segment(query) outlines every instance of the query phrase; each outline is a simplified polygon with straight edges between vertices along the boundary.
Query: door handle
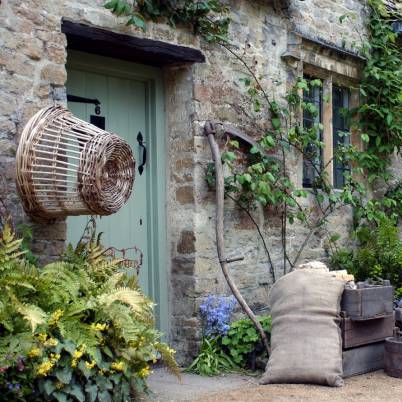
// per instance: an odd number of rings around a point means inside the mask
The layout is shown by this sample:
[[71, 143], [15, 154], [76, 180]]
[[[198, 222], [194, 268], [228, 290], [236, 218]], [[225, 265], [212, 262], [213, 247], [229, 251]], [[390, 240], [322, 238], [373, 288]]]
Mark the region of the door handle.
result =
[[142, 158], [142, 163], [139, 165], [138, 170], [140, 175], [142, 175], [146, 163], [147, 151], [145, 146], [145, 142], [143, 138], [143, 136], [141, 132], [139, 132], [137, 136], [137, 140], [139, 144], [139, 146], [143, 149]]

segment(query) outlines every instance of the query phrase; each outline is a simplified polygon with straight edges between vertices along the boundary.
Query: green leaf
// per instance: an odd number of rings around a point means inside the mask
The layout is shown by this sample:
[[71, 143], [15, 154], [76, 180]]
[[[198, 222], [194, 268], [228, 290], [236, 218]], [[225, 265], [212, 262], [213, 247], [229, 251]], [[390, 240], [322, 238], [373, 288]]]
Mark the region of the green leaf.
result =
[[62, 369], [60, 369], [56, 370], [55, 374], [58, 380], [64, 384], [68, 384], [71, 382], [72, 374], [72, 368], [69, 366], [67, 366]]
[[105, 390], [98, 393], [98, 396], [99, 402], [112, 402], [111, 396], [110, 396], [109, 392]]
[[54, 392], [52, 395], [52, 397], [56, 399], [59, 402], [67, 402], [67, 395], [61, 392]]
[[273, 118], [272, 121], [272, 125], [275, 130], [279, 130], [281, 126], [281, 122], [279, 118]]
[[230, 145], [237, 149], [239, 148], [239, 141], [235, 140], [231, 140], [229, 143]]
[[96, 400], [98, 393], [98, 386], [95, 384], [91, 384], [87, 383], [87, 384], [85, 387], [85, 391], [87, 396], [89, 396], [89, 401], [92, 402], [96, 402]]
[[56, 389], [54, 381], [47, 379], [43, 384], [45, 392], [46, 392], [47, 396], [50, 396], [55, 389]]
[[222, 161], [227, 162], [231, 162], [235, 160], [236, 160], [236, 156], [234, 152], [227, 151], [222, 154]]
[[133, 13], [129, 20], [128, 20], [127, 24], [132, 25], [134, 25], [141, 29], [145, 32], [147, 29], [147, 25], [144, 18], [141, 14], [137, 13]]
[[115, 5], [116, 6], [118, 2], [118, 0], [112, 0], [108, 2], [103, 6], [107, 9], [114, 9]]
[[297, 84], [297, 88], [299, 89], [308, 90], [308, 86], [307, 81], [303, 79], [304, 80], [300, 80]]
[[82, 390], [80, 385], [76, 384], [72, 385], [71, 385], [66, 392], [71, 395], [75, 397], [79, 402], [84, 402], [85, 400], [85, 396]]

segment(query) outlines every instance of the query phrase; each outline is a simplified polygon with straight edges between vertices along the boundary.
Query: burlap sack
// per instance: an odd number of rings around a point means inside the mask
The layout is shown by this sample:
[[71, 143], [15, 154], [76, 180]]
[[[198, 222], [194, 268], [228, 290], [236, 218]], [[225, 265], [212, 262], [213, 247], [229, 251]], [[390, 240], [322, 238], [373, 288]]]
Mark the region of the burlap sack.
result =
[[272, 323], [271, 343], [272, 351], [264, 374], [260, 382], [261, 384], [278, 383], [310, 383], [334, 386], [342, 386], [342, 344], [339, 324], [340, 300], [344, 287], [344, 282], [332, 276], [324, 271], [312, 269], [300, 269], [285, 275], [276, 282], [271, 291], [269, 301], [271, 307]]

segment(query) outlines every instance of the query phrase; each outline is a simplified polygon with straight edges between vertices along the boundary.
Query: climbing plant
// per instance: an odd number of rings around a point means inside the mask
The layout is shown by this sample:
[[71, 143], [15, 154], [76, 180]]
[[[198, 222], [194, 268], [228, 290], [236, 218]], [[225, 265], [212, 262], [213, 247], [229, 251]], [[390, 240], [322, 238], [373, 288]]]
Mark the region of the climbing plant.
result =
[[226, 15], [228, 8], [222, 1], [218, 0], [192, 1], [194, 0], [136, 0], [132, 1], [124, 0], [110, 0], [104, 6], [109, 9], [117, 16], [125, 16], [127, 19], [127, 25], [133, 25], [138, 27], [145, 31], [147, 28], [146, 20], [151, 20], [155, 22], [165, 21], [172, 26], [180, 25], [191, 28], [193, 32], [209, 42], [227, 41], [227, 36], [229, 23], [229, 19]]
[[[369, 0], [370, 14], [367, 23], [367, 36], [361, 39], [358, 49], [366, 60], [359, 88], [363, 101], [359, 107], [350, 111], [351, 116], [359, 118], [354, 119], [356, 128], [360, 131], [362, 140], [365, 144], [364, 150], [351, 150], [351, 156], [356, 166], [356, 170], [366, 175], [369, 183], [375, 183], [380, 180], [384, 182], [386, 189], [382, 198], [363, 202], [364, 206], [357, 211], [359, 219], [363, 217], [370, 221], [377, 221], [382, 220], [389, 215], [395, 220], [400, 218], [402, 205], [401, 179], [395, 180], [389, 170], [393, 155], [400, 156], [402, 147], [402, 77], [401, 50], [397, 43], [398, 35], [393, 29], [393, 22], [402, 19], [401, 15], [391, 9], [381, 0]], [[352, 22], [354, 16], [346, 15], [341, 17], [341, 23]]]

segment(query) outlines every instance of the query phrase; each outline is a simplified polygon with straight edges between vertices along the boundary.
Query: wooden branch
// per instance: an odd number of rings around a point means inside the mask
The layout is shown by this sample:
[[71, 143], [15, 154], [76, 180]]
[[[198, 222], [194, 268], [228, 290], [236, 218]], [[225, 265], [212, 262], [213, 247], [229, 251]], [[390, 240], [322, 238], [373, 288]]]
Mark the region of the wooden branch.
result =
[[253, 323], [256, 329], [260, 335], [265, 348], [269, 357], [270, 353], [270, 348], [267, 337], [260, 323], [239, 291], [229, 273], [227, 260], [225, 255], [224, 232], [224, 181], [220, 151], [217, 143], [215, 139], [215, 132], [213, 126], [210, 122], [207, 122], [205, 126], [205, 134], [207, 135], [210, 146], [215, 167], [216, 181], [216, 243], [219, 260], [223, 274], [234, 296], [245, 313]]

